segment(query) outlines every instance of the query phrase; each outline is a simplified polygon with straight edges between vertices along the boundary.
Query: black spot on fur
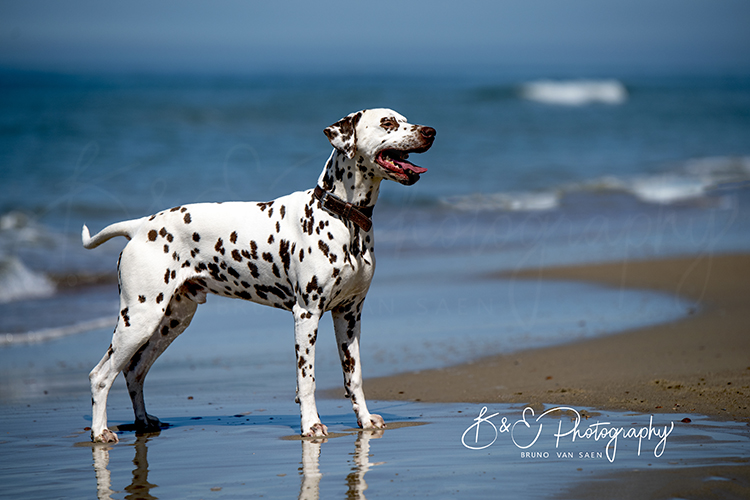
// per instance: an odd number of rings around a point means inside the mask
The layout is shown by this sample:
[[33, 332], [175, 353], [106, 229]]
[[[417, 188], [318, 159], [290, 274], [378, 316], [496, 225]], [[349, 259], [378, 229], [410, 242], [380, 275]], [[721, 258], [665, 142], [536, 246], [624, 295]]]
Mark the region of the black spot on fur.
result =
[[279, 246], [279, 255], [281, 259], [285, 272], [288, 272], [290, 267], [291, 256], [289, 252], [289, 241], [281, 239]]
[[213, 279], [217, 281], [227, 281], [227, 278], [221, 272], [219, 266], [214, 263], [209, 263], [207, 267]]
[[198, 242], [200, 241], [200, 237], [199, 233], [195, 232], [192, 236], [193, 241]]
[[233, 244], [235, 244], [237, 240], [238, 236], [236, 232], [237, 231], [233, 231], [230, 236], [230, 242]]
[[142, 295], [141, 294], [138, 298], [138, 299], [140, 303], [144, 303], [146, 301], [146, 297]]
[[164, 297], [163, 293], [159, 293], [159, 295], [155, 298], [157, 304], [162, 302], [164, 298]]
[[148, 234], [148, 239], [153, 242], [154, 241], [155, 241], [157, 237], [157, 233], [155, 230], [151, 230]]
[[128, 308], [126, 308], [121, 311], [121, 315], [124, 323], [125, 328], [130, 326], [130, 319], [128, 315]]
[[259, 276], [259, 272], [257, 267], [254, 263], [250, 262], [248, 262], [248, 267], [251, 273], [252, 277], [257, 279]]
[[341, 347], [343, 355], [342, 367], [344, 371], [348, 373], [353, 373], [356, 363], [349, 352], [347, 344], [342, 344]]
[[185, 213], [184, 217], [183, 218], [185, 224], [190, 224], [191, 222], [191, 216], [189, 213]]
[[318, 285], [317, 276], [313, 276], [310, 282], [306, 285], [306, 290], [308, 294], [313, 292], [322, 293], [323, 289]]

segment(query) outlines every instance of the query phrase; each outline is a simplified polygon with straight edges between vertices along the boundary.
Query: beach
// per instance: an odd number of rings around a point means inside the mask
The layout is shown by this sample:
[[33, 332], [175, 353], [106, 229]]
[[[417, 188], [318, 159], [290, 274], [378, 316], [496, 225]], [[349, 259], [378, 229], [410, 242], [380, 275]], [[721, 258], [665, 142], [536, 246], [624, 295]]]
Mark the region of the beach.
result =
[[[293, 358], [284, 337], [290, 332], [286, 314], [240, 301], [212, 300], [202, 306], [189, 331], [157, 362], [146, 384], [148, 409], [168, 425], [158, 433], [135, 433], [126, 385], [119, 379], [109, 399], [110, 426], [121, 437], [118, 445], [94, 445], [89, 442], [89, 396], [86, 376], [111, 334], [103, 328], [42, 342], [15, 345], [2, 350], [2, 480], [8, 496], [30, 498], [232, 498], [236, 497], [295, 498], [491, 497], [499, 491], [536, 498], [744, 498], [750, 492], [746, 397], [748, 386], [745, 296], [748, 255], [736, 254], [542, 268], [489, 275], [491, 282], [539, 280], [543, 287], [555, 280], [596, 280], [612, 289], [656, 289], [690, 310], [684, 318], [589, 339], [527, 349], [417, 373], [400, 373], [388, 359], [396, 354], [363, 353], [366, 391], [371, 411], [382, 414], [389, 427], [377, 433], [359, 431], [348, 401], [341, 397], [340, 373], [329, 326], [320, 337], [316, 375], [319, 381], [318, 409], [330, 432], [327, 440], [300, 440], [298, 406], [294, 401]], [[370, 311], [368, 329], [386, 328], [385, 316]], [[371, 291], [375, 302], [395, 292], [387, 282]], [[411, 356], [423, 342], [411, 336]], [[400, 324], [416, 313], [396, 312]], [[248, 322], [271, 339], [247, 331]], [[381, 339], [371, 337], [364, 344], [373, 348]], [[395, 373], [376, 379], [367, 373]]]
[[[344, 80], [316, 75], [200, 78], [19, 75], [11, 79], [2, 102], [0, 225], [0, 496], [11, 498], [187, 498], [493, 498], [499, 495], [532, 498], [647, 497], [662, 498], [748, 497], [750, 350], [747, 332], [750, 265], [750, 117], [750, 80], [667, 76], [539, 83], [544, 74], [429, 77], [354, 76]], [[361, 362], [368, 408], [389, 424], [383, 432], [362, 432], [343, 392], [342, 370], [329, 313], [320, 320], [315, 357], [318, 411], [330, 434], [325, 440], [301, 440], [299, 406], [295, 401], [294, 319], [285, 311], [210, 295], [186, 330], [153, 365], [144, 386], [147, 411], [166, 425], [157, 433], [135, 431], [132, 405], [122, 376], [114, 382], [108, 402], [108, 423], [121, 440], [115, 445], [90, 444], [91, 398], [88, 374], [107, 351], [119, 312], [116, 266], [126, 240], [117, 237], [90, 252], [80, 245], [83, 223], [92, 230], [193, 202], [265, 201], [314, 186], [332, 148], [322, 129], [363, 106], [388, 106], [439, 132], [431, 151], [409, 158], [428, 170], [413, 187], [384, 181], [373, 217], [377, 267], [362, 313]], [[616, 98], [602, 102], [595, 90], [616, 91]], [[565, 98], [571, 88], [587, 99], [578, 103]]]
[[565, 404], [644, 413], [694, 412], [722, 419], [750, 421], [750, 309], [747, 304], [750, 293], [750, 256], [746, 255], [709, 255], [548, 268], [498, 274], [499, 278], [559, 280], [595, 282], [616, 288], [652, 289], [672, 296], [689, 298], [694, 304], [689, 316], [677, 321], [568, 344], [489, 357], [454, 367], [403, 374], [367, 381], [368, 394], [379, 399], [442, 402]]

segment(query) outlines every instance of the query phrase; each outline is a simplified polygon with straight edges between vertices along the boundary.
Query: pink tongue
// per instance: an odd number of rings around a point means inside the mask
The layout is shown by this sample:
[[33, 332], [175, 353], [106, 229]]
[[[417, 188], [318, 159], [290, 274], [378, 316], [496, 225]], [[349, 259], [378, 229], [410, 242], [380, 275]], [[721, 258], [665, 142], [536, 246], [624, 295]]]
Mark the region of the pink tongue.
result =
[[403, 160], [394, 160], [392, 161], [404, 170], [409, 170], [417, 174], [421, 174], [427, 171], [427, 168], [420, 167], [413, 164], [407, 161]]

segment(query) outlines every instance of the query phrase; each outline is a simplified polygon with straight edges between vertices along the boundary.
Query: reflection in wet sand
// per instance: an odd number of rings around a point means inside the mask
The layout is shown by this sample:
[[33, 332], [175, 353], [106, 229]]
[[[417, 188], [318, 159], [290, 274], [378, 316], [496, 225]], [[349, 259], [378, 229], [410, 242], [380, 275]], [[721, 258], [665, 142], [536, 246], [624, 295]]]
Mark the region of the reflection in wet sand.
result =
[[[135, 451], [135, 456], [133, 460], [135, 467], [132, 472], [133, 477], [130, 485], [124, 488], [127, 493], [125, 500], [157, 500], [158, 497], [151, 495], [150, 491], [158, 486], [148, 482], [147, 442], [152, 438], [158, 436], [159, 432], [144, 434], [137, 434], [134, 445]], [[95, 470], [97, 483], [97, 499], [102, 500], [112, 500], [111, 495], [115, 493], [111, 488], [111, 475], [108, 468], [109, 460], [109, 452], [114, 445], [98, 444], [92, 444], [93, 465]]]
[[[358, 431], [355, 443], [351, 470], [345, 479], [348, 489], [346, 499], [365, 499], [364, 492], [368, 487], [364, 477], [369, 469], [384, 462], [370, 462], [370, 440], [382, 438], [384, 431]], [[149, 468], [147, 443], [150, 439], [159, 435], [159, 432], [137, 435], [134, 445], [135, 453], [131, 484], [125, 487], [126, 500], [157, 500], [158, 497], [151, 494], [151, 490], [159, 486], [148, 481]], [[322, 477], [319, 464], [322, 444], [327, 442], [327, 439], [301, 439], [302, 452], [300, 472], [301, 480], [299, 500], [316, 500], [320, 498], [320, 481]], [[109, 470], [109, 453], [115, 445], [101, 444], [92, 444], [92, 453], [97, 485], [97, 499], [102, 500], [112, 500], [112, 495], [116, 493], [111, 486], [111, 474]]]
[[[370, 440], [382, 438], [384, 430], [375, 431], [358, 431], [353, 458], [353, 465], [350, 472], [346, 477], [346, 482], [348, 486], [347, 499], [366, 499], [364, 492], [368, 487], [363, 477], [371, 467], [385, 463], [381, 462], [374, 463], [370, 462]], [[322, 475], [319, 469], [319, 460], [321, 452], [321, 446], [328, 439], [302, 439], [302, 466], [300, 470], [302, 476], [299, 500], [319, 500], [319, 485]]]

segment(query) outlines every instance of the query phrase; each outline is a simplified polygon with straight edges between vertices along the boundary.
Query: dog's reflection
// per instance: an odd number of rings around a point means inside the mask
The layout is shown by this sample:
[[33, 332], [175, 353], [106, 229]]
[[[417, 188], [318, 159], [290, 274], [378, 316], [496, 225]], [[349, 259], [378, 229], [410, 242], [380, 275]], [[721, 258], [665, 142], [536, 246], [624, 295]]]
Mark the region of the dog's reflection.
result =
[[[355, 443], [351, 471], [346, 477], [348, 488], [346, 499], [365, 499], [364, 491], [368, 488], [364, 476], [370, 468], [381, 463], [370, 462], [370, 440], [382, 438], [384, 431], [359, 431]], [[322, 444], [328, 441], [324, 439], [305, 439], [301, 440], [302, 454], [300, 471], [301, 482], [299, 500], [319, 500], [319, 489], [322, 476], [319, 465]], [[156, 500], [158, 497], [152, 495], [150, 491], [158, 486], [148, 482], [149, 466], [147, 456], [147, 444], [150, 439], [159, 435], [159, 432], [144, 434], [136, 434], [134, 465], [131, 484], [125, 488], [127, 500]], [[96, 473], [97, 491], [97, 499], [102, 500], [112, 500], [112, 495], [116, 493], [111, 487], [111, 476], [108, 468], [111, 445], [105, 444], [96, 444], [92, 446], [93, 464]]]
[[[364, 491], [368, 488], [364, 478], [366, 472], [373, 466], [382, 464], [382, 462], [374, 463], [370, 462], [370, 440], [379, 438], [383, 436], [384, 430], [358, 431], [353, 457], [353, 465], [350, 473], [345, 477], [348, 486], [347, 499], [365, 499]], [[302, 439], [302, 466], [300, 470], [302, 476], [299, 500], [317, 500], [319, 496], [319, 485], [322, 475], [319, 469], [319, 459], [321, 451], [321, 445], [327, 441], [326, 439], [317, 439], [313, 440]]]
[[[137, 434], [135, 444], [135, 456], [133, 460], [134, 466], [131, 484], [124, 489], [128, 493], [124, 498], [128, 500], [157, 500], [155, 496], [151, 495], [150, 491], [158, 486], [148, 482], [147, 442], [152, 438], [158, 436], [158, 432], [143, 434]], [[96, 475], [97, 487], [97, 496], [99, 500], [111, 500], [111, 495], [115, 493], [111, 488], [110, 472], [108, 468], [109, 460], [109, 452], [113, 445], [95, 443], [92, 447], [93, 463]]]

